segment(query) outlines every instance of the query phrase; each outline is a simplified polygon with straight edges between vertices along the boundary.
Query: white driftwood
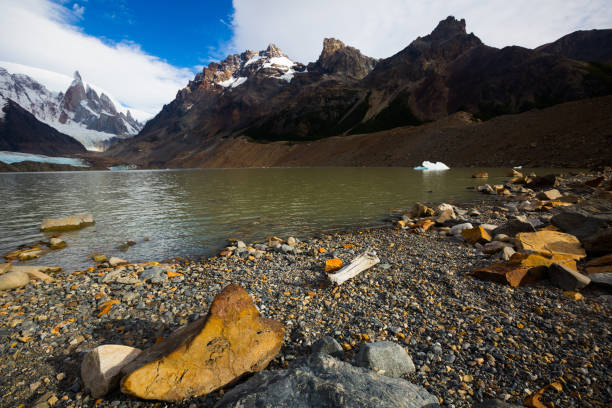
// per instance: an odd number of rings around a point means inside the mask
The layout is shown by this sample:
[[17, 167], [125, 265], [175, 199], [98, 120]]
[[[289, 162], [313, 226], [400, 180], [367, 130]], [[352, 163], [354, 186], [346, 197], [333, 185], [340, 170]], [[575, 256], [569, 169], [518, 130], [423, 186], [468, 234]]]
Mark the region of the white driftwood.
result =
[[330, 281], [338, 285], [340, 285], [349, 279], [370, 268], [380, 262], [380, 261], [375, 252], [366, 252], [360, 255], [356, 258], [348, 265], [342, 268], [334, 274], [327, 274]]

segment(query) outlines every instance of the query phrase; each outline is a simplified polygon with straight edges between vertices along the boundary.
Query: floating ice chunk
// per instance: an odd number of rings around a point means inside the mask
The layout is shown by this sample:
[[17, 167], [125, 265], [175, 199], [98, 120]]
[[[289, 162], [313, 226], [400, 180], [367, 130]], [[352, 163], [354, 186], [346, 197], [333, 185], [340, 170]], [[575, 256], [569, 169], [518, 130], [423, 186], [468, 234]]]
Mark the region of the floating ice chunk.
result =
[[426, 171], [437, 170], [446, 170], [450, 169], [448, 166], [441, 162], [435, 162], [423, 161], [421, 166], [418, 166], [413, 169], [416, 170], [422, 170]]
[[516, 170], [521, 169], [522, 169], [522, 166], [514, 166], [513, 169], [518, 169]]

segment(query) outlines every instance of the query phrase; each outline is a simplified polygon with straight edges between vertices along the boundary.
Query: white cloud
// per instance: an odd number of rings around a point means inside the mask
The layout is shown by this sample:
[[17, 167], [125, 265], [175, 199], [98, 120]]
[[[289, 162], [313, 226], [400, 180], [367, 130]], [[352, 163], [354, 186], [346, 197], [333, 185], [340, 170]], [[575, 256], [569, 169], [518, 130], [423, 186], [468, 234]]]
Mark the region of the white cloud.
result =
[[292, 58], [304, 63], [316, 60], [321, 50], [323, 37], [335, 37], [350, 45], [357, 47], [367, 55], [379, 58], [389, 57], [405, 47], [418, 36], [423, 36], [431, 32], [438, 22], [450, 15], [466, 19], [468, 32], [473, 32], [486, 44], [498, 47], [517, 45], [531, 48], [553, 41], [566, 34], [581, 29], [612, 28], [612, 8], [609, 0], [490, 0], [332, 0], [289, 1], [285, 0], [233, 0], [234, 12], [232, 23], [234, 35], [228, 52], [241, 52], [247, 49], [257, 50], [264, 49], [268, 43], [274, 43]]
[[74, 3], [72, 9], [75, 15], [79, 17], [80, 18], [82, 18], [85, 11], [85, 7], [83, 6], [79, 6], [78, 3]]
[[173, 100], [178, 90], [185, 86], [194, 75], [191, 70], [172, 66], [159, 58], [145, 53], [137, 44], [123, 42], [115, 44], [106, 43], [97, 38], [84, 34], [71, 24], [79, 18], [84, 9], [76, 3], [70, 9], [47, 0], [0, 0], [0, 60], [9, 61], [44, 69], [71, 76], [74, 71], [78, 70], [86, 81], [95, 84], [109, 92], [124, 105], [154, 114], [158, 112], [163, 105]]

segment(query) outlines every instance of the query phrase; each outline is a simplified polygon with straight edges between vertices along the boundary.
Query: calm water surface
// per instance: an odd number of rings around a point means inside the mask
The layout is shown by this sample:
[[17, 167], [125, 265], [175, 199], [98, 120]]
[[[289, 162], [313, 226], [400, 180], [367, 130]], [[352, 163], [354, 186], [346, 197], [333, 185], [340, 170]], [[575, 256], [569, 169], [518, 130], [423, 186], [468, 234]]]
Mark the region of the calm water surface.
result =
[[[29, 263], [61, 266], [68, 271], [91, 266], [90, 254], [99, 253], [118, 256], [131, 261], [162, 260], [170, 257], [208, 255], [219, 249], [229, 236], [250, 241], [271, 235], [304, 237], [316, 232], [359, 226], [372, 226], [379, 222], [395, 208], [410, 207], [414, 202], [467, 201], [482, 199], [480, 194], [465, 188], [484, 183], [470, 177], [476, 169], [455, 169], [439, 172], [421, 172], [406, 168], [277, 168], [273, 169], [212, 169], [156, 171], [18, 173], [0, 173], [0, 255], [16, 249], [18, 245], [49, 238], [52, 234], [39, 232], [42, 219], [86, 212], [93, 213], [97, 225], [80, 230], [61, 233], [68, 246]], [[498, 183], [504, 180], [508, 169], [487, 169], [490, 176], [487, 182]], [[116, 247], [128, 240], [138, 242], [124, 253]], [[537, 173], [546, 174], [540, 168]]]

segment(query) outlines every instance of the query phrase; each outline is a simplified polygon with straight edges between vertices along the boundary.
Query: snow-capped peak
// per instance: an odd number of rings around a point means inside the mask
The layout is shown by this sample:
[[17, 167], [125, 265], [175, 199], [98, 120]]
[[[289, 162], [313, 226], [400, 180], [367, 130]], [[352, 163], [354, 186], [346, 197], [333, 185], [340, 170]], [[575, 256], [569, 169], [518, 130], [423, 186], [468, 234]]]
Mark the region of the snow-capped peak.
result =
[[71, 86], [75, 86], [79, 84], [83, 84], [82, 78], [78, 70], [76, 70], [73, 75], [73, 81], [71, 85]]

